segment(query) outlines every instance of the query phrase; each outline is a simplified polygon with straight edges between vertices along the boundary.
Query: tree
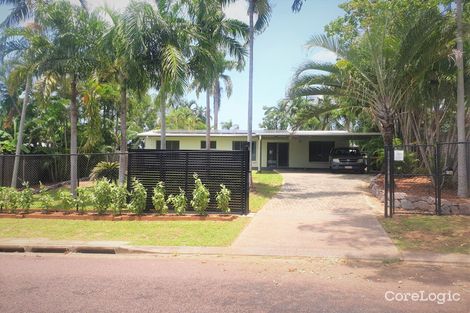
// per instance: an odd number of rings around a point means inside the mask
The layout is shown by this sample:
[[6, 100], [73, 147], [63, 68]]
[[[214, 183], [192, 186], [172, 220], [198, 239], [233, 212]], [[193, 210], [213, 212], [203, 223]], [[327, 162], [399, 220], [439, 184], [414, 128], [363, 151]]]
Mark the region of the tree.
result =
[[39, 7], [37, 11], [37, 20], [44, 29], [44, 35], [39, 45], [34, 48], [41, 51], [39, 70], [45, 73], [50, 73], [59, 76], [69, 78], [70, 98], [70, 168], [71, 192], [75, 198], [78, 179], [78, 154], [78, 131], [77, 127], [78, 121], [78, 98], [79, 94], [78, 83], [89, 75], [93, 69], [98, 67], [99, 63], [95, 43], [99, 42], [104, 32], [104, 24], [96, 13], [87, 11], [81, 7], [75, 6], [66, 1], [59, 1]]
[[[457, 43], [457, 48], [455, 52], [455, 56], [457, 68], [457, 112], [456, 116], [457, 124], [457, 138], [458, 142], [465, 142], [467, 138], [466, 133], [465, 116], [466, 118], [465, 99], [464, 74], [464, 60], [463, 37], [463, 20], [462, 22], [463, 7], [462, 0], [456, 0], [456, 13], [457, 35], [456, 39]], [[458, 144], [458, 189], [457, 193], [459, 197], [467, 197], [468, 195], [467, 149], [466, 144]]]

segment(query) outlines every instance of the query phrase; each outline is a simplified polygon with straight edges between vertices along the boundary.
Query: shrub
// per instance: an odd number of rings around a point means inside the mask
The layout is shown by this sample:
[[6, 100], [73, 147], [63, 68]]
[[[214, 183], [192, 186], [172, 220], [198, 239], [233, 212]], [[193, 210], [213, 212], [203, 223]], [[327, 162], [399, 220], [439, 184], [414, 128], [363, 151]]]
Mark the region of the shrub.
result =
[[9, 210], [10, 213], [16, 213], [19, 203], [19, 192], [14, 188], [5, 188], [4, 193], [4, 202], [5, 208]]
[[186, 196], [184, 190], [180, 188], [180, 193], [176, 195], [171, 195], [169, 196], [167, 201], [172, 205], [177, 215], [184, 215], [186, 210], [187, 204]]
[[74, 198], [74, 206], [78, 209], [79, 213], [83, 213], [85, 212], [85, 208], [88, 203], [92, 202], [92, 196], [90, 188], [82, 187], [78, 187], [77, 190], [77, 196], [75, 200]]
[[207, 215], [206, 210], [208, 206], [210, 199], [210, 194], [208, 190], [196, 173], [195, 172], [193, 176], [195, 180], [195, 188], [192, 193], [193, 197], [191, 201], [191, 206], [193, 207], [197, 214], [202, 215]]
[[225, 213], [229, 213], [230, 212], [229, 203], [231, 199], [231, 191], [224, 185], [222, 184], [220, 185], [221, 189], [217, 194], [216, 197], [217, 205], [218, 209]]
[[126, 206], [127, 202], [127, 197], [129, 194], [127, 190], [127, 186], [124, 184], [118, 185], [114, 184], [112, 188], [112, 200], [111, 207], [114, 215], [120, 215], [122, 212], [122, 208], [123, 210]]
[[0, 185], [0, 213], [5, 208], [6, 196], [6, 191], [7, 193], [6, 189], [8, 188], [4, 187], [1, 187]]
[[108, 179], [109, 181], [116, 182], [119, 176], [119, 163], [117, 162], [110, 162], [102, 161], [97, 164], [93, 169], [90, 175], [90, 179], [93, 180], [98, 180], [104, 178]]
[[138, 180], [134, 178], [132, 182], [131, 202], [128, 206], [130, 211], [131, 211], [137, 214], [142, 214], [146, 207], [147, 192], [145, 188]]
[[93, 204], [98, 214], [105, 214], [111, 205], [112, 199], [112, 190], [113, 188], [111, 183], [105, 178], [98, 180], [93, 190]]
[[31, 188], [29, 187], [29, 183], [25, 182], [23, 185], [24, 189], [20, 191], [18, 197], [18, 205], [24, 212], [28, 213], [30, 208], [33, 201], [33, 192]]
[[48, 192], [46, 187], [41, 183], [40, 182], [40, 187], [39, 198], [40, 208], [44, 210], [47, 214], [52, 207], [53, 199], [49, 192]]
[[59, 193], [59, 199], [60, 199], [62, 204], [62, 208], [65, 210], [69, 210], [74, 207], [75, 201], [75, 200], [69, 190], [64, 190]]
[[166, 214], [168, 211], [168, 207], [165, 198], [165, 186], [163, 182], [159, 182], [155, 187], [153, 190], [152, 202], [155, 209], [158, 213], [162, 214]]

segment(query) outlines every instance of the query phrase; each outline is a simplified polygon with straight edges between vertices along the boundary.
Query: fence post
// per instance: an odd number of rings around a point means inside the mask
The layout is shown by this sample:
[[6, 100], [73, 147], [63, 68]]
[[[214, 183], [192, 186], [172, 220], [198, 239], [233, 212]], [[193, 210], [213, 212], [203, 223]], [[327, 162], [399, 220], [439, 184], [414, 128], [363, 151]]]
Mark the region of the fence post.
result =
[[441, 193], [442, 189], [441, 178], [442, 173], [441, 168], [441, 143], [437, 142], [435, 149], [435, 205], [436, 215], [441, 215]]
[[395, 163], [394, 156], [394, 146], [392, 146], [390, 152], [390, 202], [390, 217], [394, 217], [393, 216], [395, 212], [395, 178], [394, 167]]
[[389, 148], [388, 146], [384, 146], [385, 169], [384, 186], [384, 217], [387, 218], [388, 216], [388, 202], [389, 174]]

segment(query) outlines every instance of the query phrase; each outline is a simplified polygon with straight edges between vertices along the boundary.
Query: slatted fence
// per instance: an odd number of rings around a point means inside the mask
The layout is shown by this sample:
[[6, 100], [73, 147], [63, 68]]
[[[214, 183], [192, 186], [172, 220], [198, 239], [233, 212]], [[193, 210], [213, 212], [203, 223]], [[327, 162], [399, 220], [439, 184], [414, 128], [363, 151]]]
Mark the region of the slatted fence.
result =
[[245, 214], [249, 212], [249, 154], [249, 150], [235, 151], [203, 150], [130, 150], [128, 160], [128, 185], [130, 189], [130, 180], [135, 177], [147, 188], [147, 209], [152, 208], [151, 198], [155, 185], [160, 181], [164, 181], [167, 195], [179, 193], [179, 188], [184, 189], [189, 204], [194, 186], [193, 174], [197, 173], [210, 192], [209, 212], [216, 211], [216, 194], [220, 189], [220, 184], [224, 184], [231, 192], [231, 198], [230, 207], [233, 213]]

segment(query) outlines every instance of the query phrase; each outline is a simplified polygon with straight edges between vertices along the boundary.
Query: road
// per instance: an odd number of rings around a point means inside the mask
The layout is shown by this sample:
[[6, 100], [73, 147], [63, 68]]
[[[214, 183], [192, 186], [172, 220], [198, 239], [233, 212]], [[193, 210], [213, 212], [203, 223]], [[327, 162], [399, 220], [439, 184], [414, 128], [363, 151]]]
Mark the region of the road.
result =
[[[434, 265], [348, 261], [340, 259], [306, 259], [255, 257], [179, 256], [174, 255], [158, 256], [104, 255], [0, 254], [0, 312], [225, 312], [455, 312], [468, 312], [470, 295], [470, 269], [466, 266]], [[402, 293], [423, 291], [424, 297], [433, 298], [432, 294], [450, 292], [457, 300], [456, 294], [461, 300], [438, 304], [434, 302], [413, 302], [387, 301], [384, 294], [388, 291], [389, 300], [400, 299]]]

